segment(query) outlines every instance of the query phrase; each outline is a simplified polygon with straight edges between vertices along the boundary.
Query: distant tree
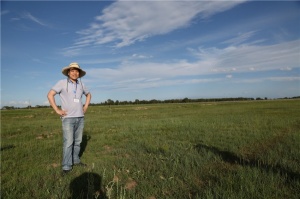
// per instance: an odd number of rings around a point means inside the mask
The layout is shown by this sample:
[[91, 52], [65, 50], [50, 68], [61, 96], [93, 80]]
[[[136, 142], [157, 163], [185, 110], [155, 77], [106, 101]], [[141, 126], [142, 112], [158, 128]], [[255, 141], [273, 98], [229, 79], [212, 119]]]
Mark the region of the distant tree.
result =
[[154, 99], [153, 99], [149, 101], [151, 102], [149, 103], [153, 104], [158, 103], [158, 100]]
[[15, 107], [13, 106], [3, 106], [2, 110], [8, 110], [15, 109]]
[[107, 105], [114, 105], [114, 101], [110, 99], [109, 98], [106, 102]]
[[181, 101], [185, 103], [189, 102], [189, 99], [187, 98], [185, 98]]

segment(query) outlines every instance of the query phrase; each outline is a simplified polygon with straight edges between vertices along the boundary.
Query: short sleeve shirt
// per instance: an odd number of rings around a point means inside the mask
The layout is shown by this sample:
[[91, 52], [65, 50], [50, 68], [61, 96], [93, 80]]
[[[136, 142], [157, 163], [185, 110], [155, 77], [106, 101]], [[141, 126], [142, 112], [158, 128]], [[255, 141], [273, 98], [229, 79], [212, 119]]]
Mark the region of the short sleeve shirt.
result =
[[82, 100], [82, 95], [86, 95], [90, 92], [89, 91], [82, 82], [76, 81], [78, 82], [74, 83], [70, 80], [69, 79], [65, 79], [57, 82], [55, 86], [52, 87], [52, 91], [53, 89], [60, 97], [62, 109], [63, 110], [67, 112], [67, 115], [63, 118], [76, 117], [84, 117]]

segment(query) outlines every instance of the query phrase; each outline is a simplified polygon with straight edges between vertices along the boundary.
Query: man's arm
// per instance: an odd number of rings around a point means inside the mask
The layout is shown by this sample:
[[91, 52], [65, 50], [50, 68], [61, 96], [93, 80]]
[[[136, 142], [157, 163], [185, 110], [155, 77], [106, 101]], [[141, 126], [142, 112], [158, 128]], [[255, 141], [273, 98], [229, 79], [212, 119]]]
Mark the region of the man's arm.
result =
[[84, 114], [87, 110], [91, 100], [91, 93], [88, 93], [86, 96], [86, 100], [85, 104], [83, 108], [83, 109]]
[[59, 109], [56, 104], [55, 99], [56, 92], [54, 90], [50, 90], [47, 96], [48, 98], [48, 100], [50, 104], [55, 111], [55, 112], [61, 116], [66, 116], [67, 114], [67, 112]]

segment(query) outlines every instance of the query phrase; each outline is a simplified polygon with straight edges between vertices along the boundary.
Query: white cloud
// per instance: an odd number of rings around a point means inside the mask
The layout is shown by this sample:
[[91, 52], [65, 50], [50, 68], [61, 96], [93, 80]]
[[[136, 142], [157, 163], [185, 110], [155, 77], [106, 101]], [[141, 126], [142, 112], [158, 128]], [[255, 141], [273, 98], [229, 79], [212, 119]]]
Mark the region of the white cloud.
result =
[[230, 70], [238, 72], [252, 71], [281, 70], [284, 68], [295, 68], [299, 67], [299, 58], [298, 58], [300, 50], [300, 40], [297, 40], [288, 42], [266, 46], [250, 45], [230, 46], [223, 49], [217, 48], [211, 48], [205, 49], [200, 47], [197, 52], [195, 49], [193, 52], [202, 62], [208, 62], [213, 64], [215, 71], [221, 72], [230, 71]]
[[30, 105], [30, 101], [13, 101], [15, 100], [11, 101], [2, 103], [6, 105], [3, 106], [10, 106], [21, 107], [25, 107]]
[[1, 16], [4, 15], [5, 15], [11, 12], [8, 10], [1, 10]]
[[238, 83], [260, 83], [266, 81], [282, 82], [293, 81], [300, 81], [300, 77], [294, 76], [278, 76], [274, 77], [267, 77], [257, 78], [241, 79], [236, 79], [235, 82]]
[[300, 77], [296, 76], [292, 77], [270, 77], [266, 78], [266, 80], [275, 81], [300, 81]]
[[17, 21], [22, 20], [20, 19], [22, 18], [14, 17], [9, 20], [11, 21]]
[[151, 58], [152, 56], [143, 55], [141, 54], [136, 54], [136, 53], [132, 55], [132, 58], [136, 58], [141, 59]]
[[[204, 18], [229, 9], [239, 4], [244, 1], [119, 1], [113, 3], [108, 7], [103, 10], [101, 15], [95, 17], [95, 22], [92, 23], [89, 28], [81, 30], [77, 32], [80, 36], [78, 39], [70, 49], [74, 53], [74, 48], [81, 48], [85, 46], [96, 45], [100, 45], [110, 43], [118, 48], [131, 45], [138, 41], [142, 41], [150, 37], [158, 35], [166, 34], [175, 30], [189, 26], [193, 19], [197, 16]], [[67, 47], [65, 51], [69, 50]]]
[[290, 67], [283, 67], [279, 69], [283, 71], [289, 71], [293, 69]]
[[112, 90], [110, 89], [125, 90], [139, 90], [149, 88], [155, 88], [168, 86], [172, 86], [188, 84], [189, 84], [210, 83], [225, 80], [221, 78], [206, 78], [200, 79], [202, 78], [184, 79], [164, 79], [158, 78], [154, 79], [138, 78], [131, 81], [130, 80], [126, 81], [115, 82], [114, 84], [104, 84], [100, 86], [101, 89], [105, 89]]
[[[87, 69], [87, 77], [93, 81], [97, 81], [110, 82], [110, 84], [119, 87], [121, 83], [125, 87], [135, 87], [135, 88], [147, 85], [149, 86], [177, 84], [179, 81], [187, 82], [186, 77], [192, 78], [198, 75], [212, 75], [227, 74], [226, 78], [232, 78], [235, 73], [248, 73], [262, 71], [282, 70], [282, 68], [299, 68], [299, 60], [298, 56], [300, 51], [300, 40], [293, 41], [267, 46], [262, 46], [242, 45], [234, 47], [230, 46], [226, 48], [201, 48], [192, 50], [194, 55], [197, 56], [197, 61], [191, 62], [184, 60], [160, 63], [158, 62], [142, 62], [131, 60], [133, 61], [124, 62], [117, 67], [113, 68], [93, 68]], [[157, 81], [148, 81], [152, 79]]]
[[236, 37], [230, 39], [223, 42], [221, 43], [227, 44], [234, 45], [232, 46], [238, 45], [246, 41], [253, 36], [256, 32], [257, 31], [249, 31], [251, 32], [241, 33]]
[[38, 24], [46, 27], [51, 27], [49, 26], [51, 25], [47, 24], [40, 19], [39, 19], [31, 14], [32, 13], [26, 12], [25, 11], [22, 15], [22, 18], [31, 20], [32, 21]]

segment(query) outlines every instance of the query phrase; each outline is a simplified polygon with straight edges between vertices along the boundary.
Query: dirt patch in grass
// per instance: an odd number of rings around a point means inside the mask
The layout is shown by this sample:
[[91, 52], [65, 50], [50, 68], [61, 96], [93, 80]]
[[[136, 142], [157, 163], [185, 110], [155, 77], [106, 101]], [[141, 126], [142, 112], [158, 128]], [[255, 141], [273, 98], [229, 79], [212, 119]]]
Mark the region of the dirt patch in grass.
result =
[[138, 185], [136, 181], [131, 178], [129, 178], [125, 185], [125, 189], [130, 190], [134, 189], [137, 185]]
[[57, 163], [53, 163], [52, 162], [51, 167], [55, 168], [59, 167], [59, 164]]
[[112, 149], [110, 146], [106, 145], [102, 147], [104, 148], [103, 154], [107, 154], [111, 153]]
[[134, 110], [147, 110], [149, 108], [145, 107], [138, 107], [134, 108]]
[[38, 140], [42, 139], [46, 139], [54, 136], [53, 135], [52, 133], [48, 134], [41, 134], [36, 137], [36, 139], [40, 139]]

